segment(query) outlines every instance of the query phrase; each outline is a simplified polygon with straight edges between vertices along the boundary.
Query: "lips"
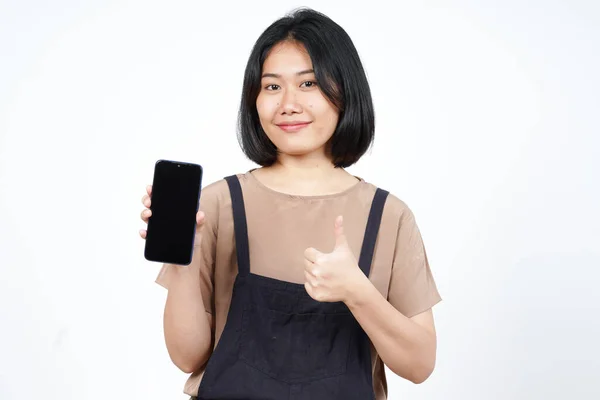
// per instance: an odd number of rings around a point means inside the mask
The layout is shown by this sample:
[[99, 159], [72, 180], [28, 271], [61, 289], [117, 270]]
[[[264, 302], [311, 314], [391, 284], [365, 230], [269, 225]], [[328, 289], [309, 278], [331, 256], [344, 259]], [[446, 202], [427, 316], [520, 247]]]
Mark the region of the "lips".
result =
[[287, 132], [295, 132], [300, 130], [304, 128], [310, 124], [311, 122], [298, 121], [295, 121], [291, 122], [287, 122], [279, 124], [277, 124], [278, 127]]

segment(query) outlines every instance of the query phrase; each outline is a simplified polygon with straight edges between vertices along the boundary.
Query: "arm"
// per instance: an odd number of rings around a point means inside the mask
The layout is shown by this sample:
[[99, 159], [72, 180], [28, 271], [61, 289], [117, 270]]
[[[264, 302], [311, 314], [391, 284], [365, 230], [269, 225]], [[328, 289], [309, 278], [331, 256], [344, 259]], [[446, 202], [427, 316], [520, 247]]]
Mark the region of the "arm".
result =
[[434, 369], [436, 357], [436, 336], [432, 311], [428, 310], [408, 319], [389, 303], [372, 284], [366, 277], [356, 291], [352, 292], [356, 294], [347, 301], [348, 306], [371, 340], [383, 362], [396, 374], [415, 383], [423, 383], [430, 375]]
[[212, 337], [212, 316], [205, 311], [204, 303], [202, 298], [200, 273], [197, 263], [188, 267], [170, 265], [171, 273], [169, 280], [169, 288], [164, 313], [164, 332], [167, 349], [171, 359], [176, 366], [184, 372], [191, 373], [195, 371], [207, 361], [211, 353]]
[[[216, 246], [216, 231], [210, 217], [206, 217], [201, 210], [198, 214], [198, 226], [196, 236], [197, 243], [194, 248], [192, 261], [189, 266], [181, 266], [169, 264], [165, 265], [158, 278], [159, 283], [168, 289], [163, 321], [166, 346], [171, 359], [176, 366], [184, 372], [189, 373], [195, 372], [206, 363], [212, 352], [213, 338], [213, 318], [212, 314], [213, 292], [213, 277]], [[210, 207], [212, 198], [208, 198], [203, 202]]]
[[[194, 247], [192, 260], [189, 266], [181, 266], [170, 264], [164, 264], [157, 278], [156, 282], [168, 290], [167, 298], [164, 310], [163, 327], [166, 346], [170, 357], [174, 364], [184, 372], [189, 373], [197, 371], [208, 359], [212, 353], [213, 325], [212, 313], [204, 305], [212, 306], [213, 290], [213, 277], [216, 241], [216, 229], [210, 218], [207, 220], [205, 213], [199, 210], [196, 216], [197, 223], [196, 240]], [[202, 208], [208, 207], [213, 218], [218, 214], [218, 202], [214, 192], [207, 187], [202, 191], [201, 198]], [[152, 187], [148, 185], [147, 192], [142, 201], [147, 209], [142, 212], [142, 218], [146, 223], [151, 216], [150, 212]], [[146, 238], [146, 231], [141, 229], [140, 234], [142, 238]]]
[[[313, 248], [305, 249], [305, 287], [309, 295], [317, 301], [344, 301], [367, 334], [384, 363], [396, 374], [415, 383], [420, 383], [426, 380], [433, 371], [436, 357], [436, 335], [431, 311], [422, 312], [431, 308], [440, 298], [430, 270], [422, 240], [412, 213], [408, 209], [404, 212], [399, 226], [387, 300], [384, 298], [359, 267], [343, 231], [343, 217], [336, 218], [335, 230], [336, 242], [333, 252], [323, 253]], [[405, 315], [414, 316], [408, 319]]]

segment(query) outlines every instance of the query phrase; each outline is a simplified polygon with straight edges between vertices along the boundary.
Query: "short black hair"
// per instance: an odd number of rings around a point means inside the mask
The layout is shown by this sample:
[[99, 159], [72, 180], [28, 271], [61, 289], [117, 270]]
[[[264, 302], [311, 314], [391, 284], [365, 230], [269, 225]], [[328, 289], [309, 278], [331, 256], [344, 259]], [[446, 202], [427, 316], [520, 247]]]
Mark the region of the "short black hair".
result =
[[357, 51], [351, 39], [344, 29], [324, 14], [305, 7], [295, 10], [270, 25], [260, 36], [253, 47], [246, 66], [243, 85], [241, 103], [238, 116], [238, 140], [243, 151], [250, 160], [264, 167], [272, 165], [277, 159], [277, 149], [265, 133], [260, 123], [256, 105], [256, 101], [261, 89], [261, 77], [263, 64], [270, 50], [278, 43], [288, 41], [303, 44], [311, 59], [317, 83], [326, 98], [337, 107], [339, 114], [338, 124], [328, 144], [328, 151], [335, 166], [344, 168], [354, 164], [362, 157], [372, 144], [374, 139], [375, 122], [374, 109], [369, 84]]

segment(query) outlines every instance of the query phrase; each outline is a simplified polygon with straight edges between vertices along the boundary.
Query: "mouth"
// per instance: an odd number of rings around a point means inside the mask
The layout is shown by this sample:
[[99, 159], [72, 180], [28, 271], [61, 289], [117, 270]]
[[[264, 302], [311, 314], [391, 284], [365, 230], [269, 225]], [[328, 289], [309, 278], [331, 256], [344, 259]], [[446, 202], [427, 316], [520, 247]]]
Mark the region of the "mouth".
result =
[[296, 132], [301, 130], [310, 124], [312, 122], [295, 122], [293, 123], [278, 124], [277, 126], [286, 132]]

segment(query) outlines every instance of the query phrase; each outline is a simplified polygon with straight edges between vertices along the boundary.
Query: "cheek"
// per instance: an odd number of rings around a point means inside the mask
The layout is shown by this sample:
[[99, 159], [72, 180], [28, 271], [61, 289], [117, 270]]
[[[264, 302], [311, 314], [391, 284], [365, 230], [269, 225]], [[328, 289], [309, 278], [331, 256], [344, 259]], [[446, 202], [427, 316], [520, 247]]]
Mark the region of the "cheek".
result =
[[261, 120], [271, 120], [278, 107], [277, 100], [273, 98], [264, 97], [259, 95], [256, 102], [257, 111]]
[[312, 92], [310, 98], [306, 98], [306, 104], [314, 113], [319, 114], [325, 114], [329, 115], [333, 113], [337, 113], [337, 110], [321, 92]]
[[319, 121], [319, 125], [325, 128], [333, 129], [337, 124], [339, 116], [338, 112], [333, 106], [323, 99], [322, 101], [310, 103], [309, 105], [310, 111]]

